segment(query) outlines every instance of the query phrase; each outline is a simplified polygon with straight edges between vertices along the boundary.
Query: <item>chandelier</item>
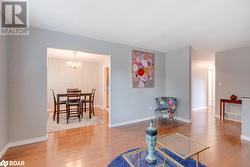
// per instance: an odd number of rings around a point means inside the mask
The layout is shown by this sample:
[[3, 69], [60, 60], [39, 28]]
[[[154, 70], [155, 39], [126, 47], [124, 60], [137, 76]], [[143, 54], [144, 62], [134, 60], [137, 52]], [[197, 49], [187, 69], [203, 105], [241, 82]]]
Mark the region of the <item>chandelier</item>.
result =
[[[82, 65], [83, 64], [79, 61], [68, 61], [67, 64], [67, 66], [71, 67], [73, 69], [80, 69]], [[77, 52], [73, 52], [73, 57], [75, 58], [77, 56]]]

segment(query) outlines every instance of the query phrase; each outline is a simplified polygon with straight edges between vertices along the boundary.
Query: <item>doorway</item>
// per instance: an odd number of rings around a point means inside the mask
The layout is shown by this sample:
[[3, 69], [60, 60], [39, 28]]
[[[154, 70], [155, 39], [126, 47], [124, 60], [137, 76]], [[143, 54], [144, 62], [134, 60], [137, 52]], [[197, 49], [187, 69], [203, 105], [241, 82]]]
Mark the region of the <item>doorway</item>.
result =
[[[72, 50], [67, 50], [52, 48], [47, 48], [47, 89], [48, 113], [47, 128], [48, 132], [52, 132], [57, 131], [85, 127], [89, 125], [94, 125], [108, 121], [109, 113], [104, 113], [103, 101], [107, 101], [107, 106], [109, 109], [110, 103], [110, 94], [109, 89], [110, 83], [110, 71], [109, 62], [110, 60], [109, 55], [103, 55]], [[76, 90], [80, 92], [80, 97], [75, 101], [79, 100], [79, 104], [67, 110], [66, 106], [68, 103], [68, 90]], [[105, 85], [107, 95], [103, 96], [103, 85]], [[80, 110], [78, 106], [83, 106]], [[103, 79], [106, 72], [105, 79]], [[68, 112], [70, 116], [68, 119]]]

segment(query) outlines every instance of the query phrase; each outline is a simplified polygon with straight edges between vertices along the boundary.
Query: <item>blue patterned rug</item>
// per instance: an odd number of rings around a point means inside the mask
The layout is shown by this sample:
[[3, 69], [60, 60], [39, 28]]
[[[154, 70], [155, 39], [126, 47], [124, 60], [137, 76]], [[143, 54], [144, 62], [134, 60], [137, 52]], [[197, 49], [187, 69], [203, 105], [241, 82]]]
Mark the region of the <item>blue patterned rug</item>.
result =
[[[186, 167], [196, 167], [196, 160], [192, 159], [193, 158], [189, 158], [185, 160], [184, 160], [170, 151], [168, 150], [166, 150], [165, 153], [175, 160], [181, 164]], [[134, 150], [138, 150], [137, 149], [133, 149], [131, 150], [130, 150], [120, 155], [113, 160], [108, 166], [109, 167], [130, 167], [128, 163], [126, 161], [122, 156], [123, 154], [134, 151]], [[199, 163], [199, 167], [206, 167], [206, 165]], [[153, 165], [148, 165], [146, 166], [142, 166], [145, 167], [153, 167]], [[162, 149], [161, 149], [162, 151], [164, 150]]]

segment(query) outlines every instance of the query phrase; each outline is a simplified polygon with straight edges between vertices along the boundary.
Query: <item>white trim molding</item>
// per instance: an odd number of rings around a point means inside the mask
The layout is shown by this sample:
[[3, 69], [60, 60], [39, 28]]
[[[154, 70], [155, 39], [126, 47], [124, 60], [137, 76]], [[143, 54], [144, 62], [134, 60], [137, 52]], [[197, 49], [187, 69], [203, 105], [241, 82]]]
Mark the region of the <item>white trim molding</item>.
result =
[[16, 141], [8, 143], [1, 151], [0, 154], [0, 158], [3, 156], [8, 149], [9, 148], [18, 146], [30, 144], [35, 143], [46, 141], [48, 140], [48, 135], [40, 137], [39, 137], [28, 139], [23, 140], [19, 141]]
[[[133, 121], [128, 121], [120, 123], [110, 124], [109, 125], [110, 128], [118, 127], [120, 126], [127, 125], [140, 122], [146, 121], [151, 119], [155, 119], [155, 116], [153, 116], [149, 117], [140, 119], [132, 120]], [[187, 123], [191, 123], [191, 120], [184, 119], [179, 117], [175, 117], [176, 120], [181, 121]]]
[[8, 143], [8, 148], [19, 146], [29, 144], [36, 143], [40, 142], [45, 141], [48, 139], [48, 135], [40, 137], [39, 137], [28, 139], [23, 140], [19, 141], [16, 141]]
[[96, 105], [94, 106], [100, 109], [103, 110], [103, 107], [100, 105]]
[[[226, 117], [224, 117], [224, 120], [232, 121], [241, 123], [241, 120], [233, 119]], [[220, 119], [220, 115], [216, 114], [215, 113], [215, 117], [219, 119]]]
[[0, 152], [0, 159], [1, 159], [8, 149], [8, 143]]
[[241, 139], [243, 140], [250, 141], [250, 137], [249, 136], [241, 135]]
[[125, 125], [136, 123], [146, 121], [151, 119], [155, 119], [155, 116], [153, 116], [149, 117], [140, 119], [133, 120], [131, 121], [121, 122], [122, 123], [109, 124], [110, 129], [111, 128]]
[[175, 117], [175, 119], [186, 123], [191, 123], [191, 120], [184, 119], [179, 117]]

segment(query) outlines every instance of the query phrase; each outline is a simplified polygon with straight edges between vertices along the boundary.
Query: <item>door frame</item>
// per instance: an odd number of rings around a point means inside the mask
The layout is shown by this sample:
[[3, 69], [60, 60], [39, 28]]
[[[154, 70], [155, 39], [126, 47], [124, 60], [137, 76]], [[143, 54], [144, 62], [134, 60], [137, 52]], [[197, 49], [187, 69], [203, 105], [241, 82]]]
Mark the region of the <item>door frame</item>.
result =
[[[102, 110], [109, 111], [111, 106], [110, 107], [111, 99], [111, 93], [110, 89], [111, 85], [111, 70], [110, 63], [109, 61], [109, 65], [104, 65], [103, 68], [103, 91], [102, 89], [103, 95], [103, 103], [102, 107], [104, 109]], [[109, 70], [109, 89], [108, 87], [109, 91], [109, 109], [106, 108], [106, 102], [105, 87], [106, 85], [105, 80], [106, 76], [105, 75], [105, 70], [108, 66]]]

